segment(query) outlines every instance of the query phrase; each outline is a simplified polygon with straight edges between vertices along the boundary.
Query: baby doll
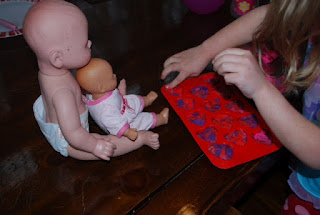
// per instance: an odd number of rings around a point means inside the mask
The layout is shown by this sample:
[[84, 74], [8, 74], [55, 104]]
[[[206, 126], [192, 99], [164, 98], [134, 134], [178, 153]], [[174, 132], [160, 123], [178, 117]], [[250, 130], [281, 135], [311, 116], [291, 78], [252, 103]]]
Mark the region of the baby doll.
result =
[[84, 100], [89, 110], [90, 114], [97, 124], [105, 131], [118, 136], [118, 137], [125, 136], [132, 140], [137, 139], [137, 130], [147, 130], [168, 123], [169, 109], [165, 108], [158, 114], [146, 112], [142, 112], [145, 106], [151, 105], [158, 95], [153, 90], [146, 96], [142, 96], [131, 94], [126, 96], [126, 87], [125, 80], [121, 80], [117, 89], [117, 80], [116, 76], [113, 72], [111, 65], [105, 60], [97, 58], [93, 58], [85, 67], [79, 69], [76, 74], [77, 80], [80, 85], [88, 94], [86, 99]]
[[82, 98], [81, 90], [74, 76], [70, 73], [70, 69], [80, 68], [87, 64], [91, 57], [91, 41], [88, 40], [88, 23], [86, 18], [82, 11], [73, 4], [60, 0], [45, 0], [37, 3], [29, 10], [24, 20], [23, 31], [24, 38], [36, 55], [39, 69], [38, 76], [41, 94], [34, 104], [34, 114], [41, 130], [52, 147], [64, 156], [70, 156], [77, 159], [88, 160], [100, 159], [109, 160], [111, 156], [121, 155], [138, 148], [145, 144], [157, 150], [159, 146], [158, 134], [151, 132], [143, 132], [140, 139], [134, 143], [126, 138], [119, 139], [112, 135], [106, 136], [88, 133], [88, 112]]

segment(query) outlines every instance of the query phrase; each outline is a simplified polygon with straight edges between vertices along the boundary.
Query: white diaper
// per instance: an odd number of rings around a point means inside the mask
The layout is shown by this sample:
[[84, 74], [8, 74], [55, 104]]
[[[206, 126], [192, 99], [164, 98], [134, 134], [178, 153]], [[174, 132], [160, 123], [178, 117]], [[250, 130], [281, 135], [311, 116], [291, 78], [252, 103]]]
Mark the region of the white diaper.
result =
[[[48, 141], [54, 149], [55, 150], [61, 154], [66, 157], [68, 157], [68, 155], [67, 148], [69, 144], [64, 137], [58, 124], [51, 123], [47, 123], [46, 120], [46, 114], [42, 99], [42, 96], [40, 95], [33, 105], [33, 109], [36, 120], [42, 132]], [[82, 114], [81, 114], [80, 118], [81, 124], [82, 127], [89, 131], [88, 114], [88, 110], [86, 110], [86, 112]]]

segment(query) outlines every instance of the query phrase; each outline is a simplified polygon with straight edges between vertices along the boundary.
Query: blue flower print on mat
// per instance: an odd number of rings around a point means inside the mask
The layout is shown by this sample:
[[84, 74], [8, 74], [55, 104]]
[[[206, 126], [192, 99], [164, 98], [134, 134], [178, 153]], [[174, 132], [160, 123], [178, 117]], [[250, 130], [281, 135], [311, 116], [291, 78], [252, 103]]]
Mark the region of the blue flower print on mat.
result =
[[245, 108], [244, 102], [241, 100], [235, 100], [235, 101], [228, 103], [225, 107], [231, 111], [237, 113], [243, 113]]
[[209, 89], [208, 88], [203, 86], [198, 86], [200, 87], [196, 87], [194, 88], [190, 91], [192, 95], [196, 96], [203, 99], [206, 99], [208, 95], [209, 91]]
[[206, 121], [206, 117], [205, 114], [197, 112], [196, 112], [194, 113], [193, 113], [187, 117], [189, 121], [196, 125], [202, 126], [204, 125]]
[[182, 96], [183, 92], [183, 88], [182, 87], [178, 85], [178, 86], [175, 87], [171, 89], [167, 89], [168, 93], [174, 96], [178, 97]]
[[243, 146], [246, 145], [247, 141], [247, 135], [244, 131], [240, 129], [241, 130], [237, 130], [225, 136], [225, 139], [234, 144], [239, 146]]
[[221, 107], [220, 101], [219, 98], [215, 98], [212, 100], [210, 100], [203, 103], [202, 105], [205, 110], [216, 113], [216, 112], [220, 111]]
[[176, 103], [176, 107], [177, 106], [182, 109], [187, 110], [193, 110], [194, 108], [194, 100], [190, 98], [185, 98], [187, 99], [178, 99]]
[[221, 159], [226, 160], [230, 160], [232, 158], [233, 154], [233, 149], [232, 147], [225, 144], [213, 144], [209, 146], [208, 151], [215, 156]]
[[231, 129], [233, 126], [233, 119], [228, 115], [224, 115], [218, 114], [220, 115], [216, 115], [212, 120], [212, 122], [213, 122], [217, 124], [222, 128], [227, 129]]
[[210, 143], [216, 143], [217, 137], [216, 132], [218, 131], [213, 127], [207, 127], [207, 128], [201, 131], [197, 132], [197, 136], [206, 141]]
[[238, 119], [238, 120], [240, 124], [248, 126], [252, 128], [256, 128], [258, 126], [259, 122], [257, 118], [254, 114], [249, 114], [251, 115], [248, 115]]

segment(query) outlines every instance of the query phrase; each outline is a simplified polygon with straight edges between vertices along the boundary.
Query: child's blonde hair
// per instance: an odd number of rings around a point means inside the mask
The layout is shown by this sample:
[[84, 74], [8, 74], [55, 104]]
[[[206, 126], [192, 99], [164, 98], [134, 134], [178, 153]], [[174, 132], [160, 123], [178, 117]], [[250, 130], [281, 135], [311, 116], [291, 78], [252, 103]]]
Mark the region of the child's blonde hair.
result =
[[[283, 71], [286, 78], [285, 81], [286, 93], [297, 92], [298, 89], [307, 88], [313, 83], [320, 73], [319, 67], [320, 57], [320, 30], [319, 26], [320, 18], [320, 0], [271, 0], [266, 17], [253, 36], [255, 47], [261, 47], [266, 43], [271, 41], [275, 50], [279, 52], [283, 59], [287, 64], [287, 67]], [[312, 44], [312, 49], [310, 53], [309, 65], [305, 67], [302, 66], [304, 60], [308, 43], [311, 38]], [[261, 63], [261, 54], [258, 59]]]

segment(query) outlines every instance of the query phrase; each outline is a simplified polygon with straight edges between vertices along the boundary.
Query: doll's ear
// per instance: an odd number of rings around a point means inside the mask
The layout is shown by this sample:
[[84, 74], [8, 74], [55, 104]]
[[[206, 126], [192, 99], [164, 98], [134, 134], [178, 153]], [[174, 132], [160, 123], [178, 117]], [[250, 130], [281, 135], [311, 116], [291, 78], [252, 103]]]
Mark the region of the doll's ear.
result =
[[51, 64], [55, 67], [60, 69], [61, 67], [62, 69], [63, 63], [63, 55], [62, 51], [58, 50], [53, 50], [55, 51], [51, 51], [49, 55], [49, 60]]

